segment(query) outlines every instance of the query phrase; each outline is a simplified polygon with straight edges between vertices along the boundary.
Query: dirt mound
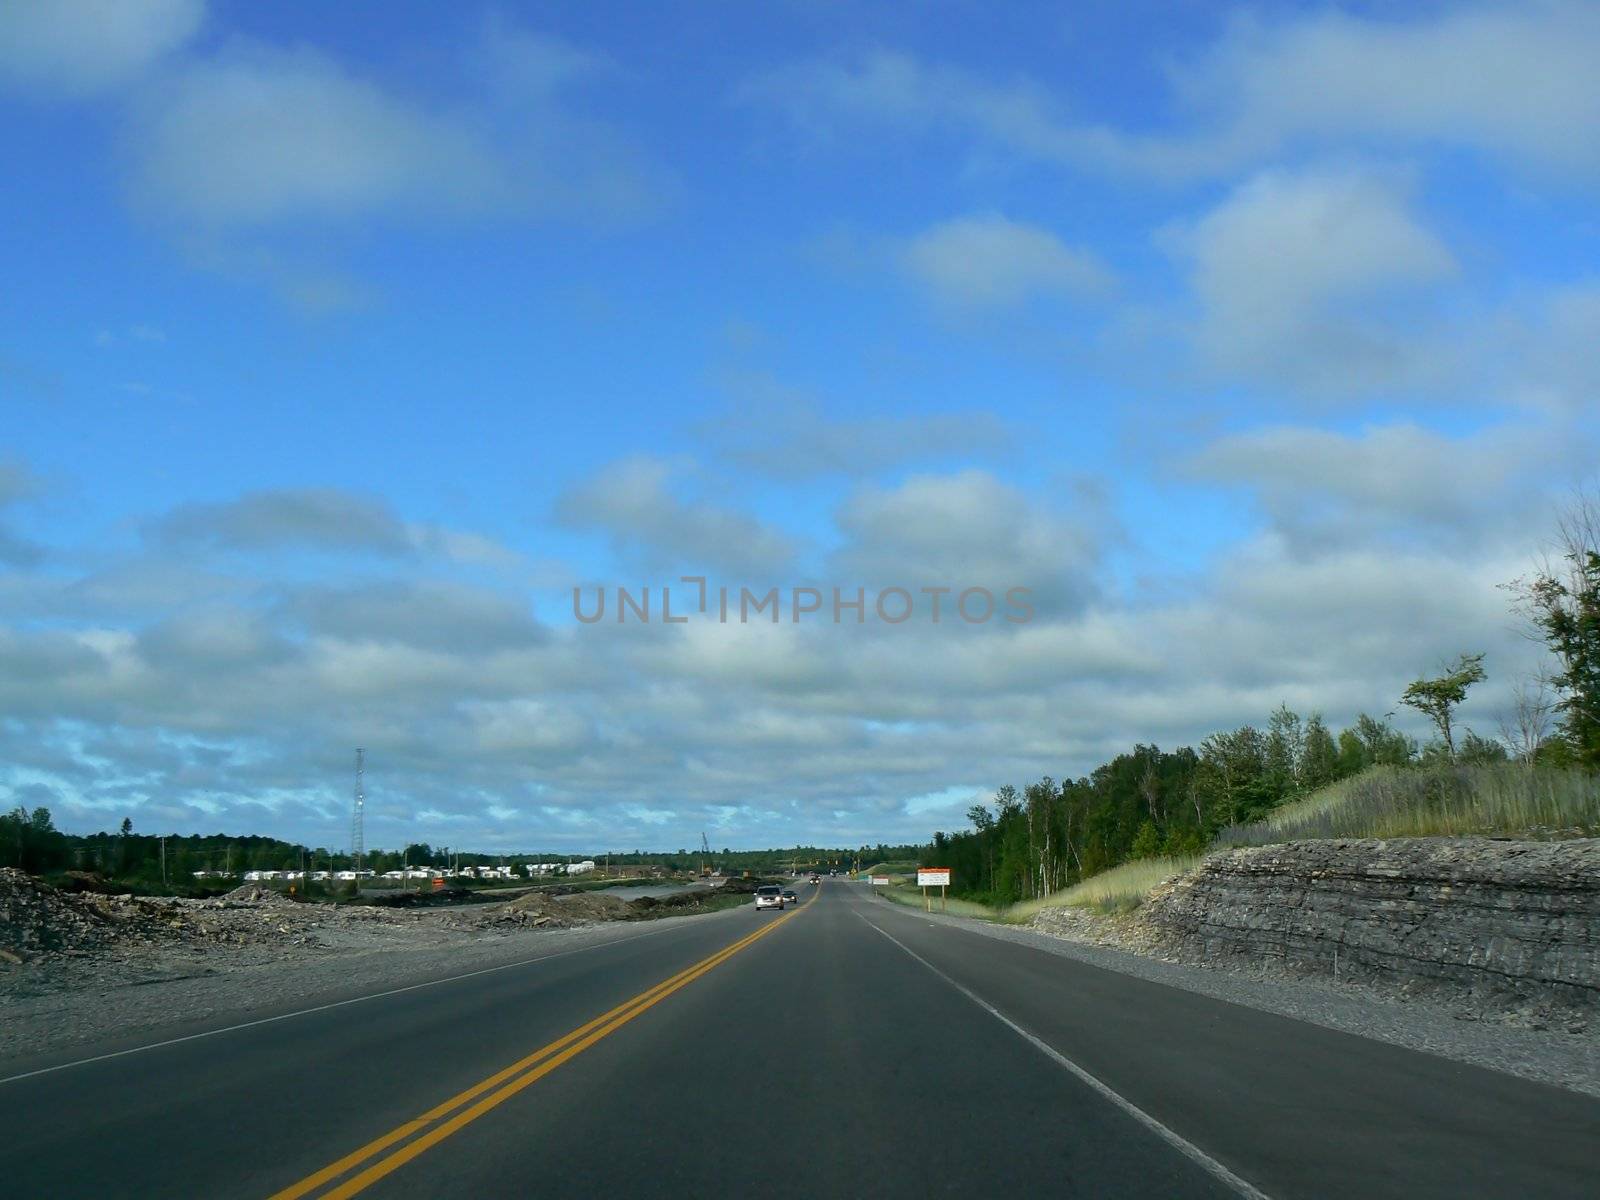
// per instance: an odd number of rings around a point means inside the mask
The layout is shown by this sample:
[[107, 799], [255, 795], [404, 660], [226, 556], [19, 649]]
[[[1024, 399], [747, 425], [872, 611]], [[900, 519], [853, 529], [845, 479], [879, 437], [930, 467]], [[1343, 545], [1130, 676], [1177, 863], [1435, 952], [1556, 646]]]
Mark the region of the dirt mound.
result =
[[201, 951], [209, 946], [259, 943], [304, 944], [307, 931], [318, 923], [323, 906], [302, 905], [271, 889], [241, 888], [224, 898], [202, 901], [62, 891], [15, 869], [0, 869], [0, 963], [13, 964], [47, 959], [136, 956], [159, 947], [184, 945]]
[[664, 915], [663, 910], [672, 911], [695, 911], [719, 895], [718, 891], [703, 889], [674, 893], [661, 896], [642, 896], [628, 901], [629, 906], [637, 912], [654, 915]]
[[52, 956], [89, 956], [123, 943], [142, 944], [204, 936], [204, 932], [188, 913], [171, 902], [138, 899], [128, 895], [111, 896], [91, 892], [65, 893], [15, 869], [0, 870], [0, 946], [7, 961], [21, 962]]
[[638, 919], [639, 913], [627, 902], [616, 897], [582, 892], [564, 895], [535, 892], [511, 901], [493, 915], [485, 918], [485, 923], [509, 923], [562, 928], [597, 922]]
[[248, 883], [217, 897], [218, 900], [235, 903], [268, 903], [295, 904], [296, 902], [283, 893], [271, 888], [252, 883]]
[[109, 935], [106, 919], [77, 897], [63, 894], [18, 870], [0, 868], [0, 959], [17, 963], [51, 953], [86, 949], [103, 943]]

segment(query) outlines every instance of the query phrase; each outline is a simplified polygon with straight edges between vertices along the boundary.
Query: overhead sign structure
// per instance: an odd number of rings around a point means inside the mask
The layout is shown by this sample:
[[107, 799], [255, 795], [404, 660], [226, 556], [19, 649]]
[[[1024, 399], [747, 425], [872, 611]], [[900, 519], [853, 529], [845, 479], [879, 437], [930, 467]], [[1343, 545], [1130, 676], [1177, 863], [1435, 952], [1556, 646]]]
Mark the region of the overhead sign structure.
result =
[[931, 900], [926, 889], [936, 886], [940, 888], [941, 900], [941, 912], [946, 910], [946, 889], [951, 882], [951, 868], [933, 867], [919, 867], [917, 873], [917, 883], [923, 890], [925, 902], [925, 910], [931, 912]]

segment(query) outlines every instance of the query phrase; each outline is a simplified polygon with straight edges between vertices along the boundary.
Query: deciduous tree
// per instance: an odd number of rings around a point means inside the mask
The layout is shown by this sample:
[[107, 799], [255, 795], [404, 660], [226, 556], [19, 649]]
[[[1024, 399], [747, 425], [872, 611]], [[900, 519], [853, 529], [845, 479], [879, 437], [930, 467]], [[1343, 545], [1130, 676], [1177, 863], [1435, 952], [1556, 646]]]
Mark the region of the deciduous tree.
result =
[[1470, 687], [1486, 678], [1482, 663], [1484, 655], [1463, 653], [1437, 677], [1416, 679], [1400, 698], [1402, 703], [1427, 715], [1433, 722], [1450, 756], [1454, 758], [1456, 751], [1453, 729], [1455, 711], [1463, 701]]

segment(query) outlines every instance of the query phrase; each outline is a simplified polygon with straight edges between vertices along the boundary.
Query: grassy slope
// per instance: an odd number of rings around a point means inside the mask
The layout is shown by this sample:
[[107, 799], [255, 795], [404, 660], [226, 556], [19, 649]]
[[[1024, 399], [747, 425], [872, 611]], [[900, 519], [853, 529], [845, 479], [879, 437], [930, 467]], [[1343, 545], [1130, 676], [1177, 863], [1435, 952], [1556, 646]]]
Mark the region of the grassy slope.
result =
[[[1600, 777], [1574, 771], [1504, 765], [1409, 770], [1378, 766], [1280, 808], [1261, 821], [1221, 830], [1212, 848], [1254, 846], [1317, 838], [1388, 838], [1414, 836], [1506, 836], [1540, 838], [1600, 835]], [[1135, 908], [1157, 884], [1198, 864], [1198, 858], [1150, 859], [1125, 863], [1042, 899], [1022, 902], [996, 914], [1001, 920], [1023, 922], [1045, 907], [1072, 905], [1111, 911]]]
[[1254, 846], [1308, 838], [1439, 836], [1513, 836], [1538, 838], [1600, 835], [1600, 778], [1578, 771], [1503, 765], [1421, 770], [1376, 767], [1278, 809], [1259, 822], [1225, 828], [1216, 838], [1216, 846]]
[[869, 867], [863, 867], [859, 874], [864, 877], [874, 874], [902, 875], [915, 873], [918, 865], [915, 861], [903, 860], [880, 862]]
[[1201, 855], [1181, 858], [1159, 858], [1130, 861], [1091, 877], [1071, 887], [1036, 900], [1021, 902], [1006, 909], [1000, 919], [1018, 923], [1027, 921], [1043, 908], [1068, 905], [1093, 908], [1099, 911], [1118, 911], [1136, 907], [1155, 886], [1169, 877], [1186, 872], [1198, 864]]
[[[873, 892], [882, 894], [890, 901], [921, 910], [926, 906], [921, 889], [912, 884], [899, 884], [873, 888]], [[995, 916], [994, 910], [976, 902], [947, 897], [944, 910], [953, 915], [990, 919]], [[940, 900], [936, 890], [930, 889], [933, 912], [941, 911]]]

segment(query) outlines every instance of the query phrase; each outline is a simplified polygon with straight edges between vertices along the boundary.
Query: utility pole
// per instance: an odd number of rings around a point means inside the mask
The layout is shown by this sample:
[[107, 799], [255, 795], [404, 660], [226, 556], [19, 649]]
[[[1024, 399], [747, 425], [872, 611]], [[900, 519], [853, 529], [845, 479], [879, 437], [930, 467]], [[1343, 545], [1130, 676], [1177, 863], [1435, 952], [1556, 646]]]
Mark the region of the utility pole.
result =
[[166, 837], [163, 835], [160, 839], [160, 856], [163, 884], [166, 887], [168, 880], [165, 853], [165, 845]]

